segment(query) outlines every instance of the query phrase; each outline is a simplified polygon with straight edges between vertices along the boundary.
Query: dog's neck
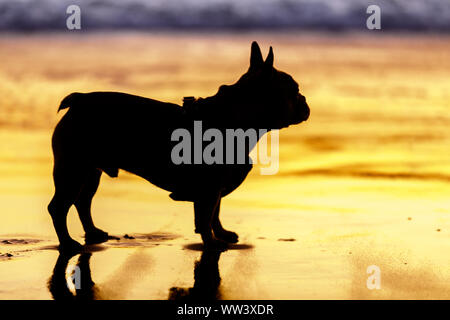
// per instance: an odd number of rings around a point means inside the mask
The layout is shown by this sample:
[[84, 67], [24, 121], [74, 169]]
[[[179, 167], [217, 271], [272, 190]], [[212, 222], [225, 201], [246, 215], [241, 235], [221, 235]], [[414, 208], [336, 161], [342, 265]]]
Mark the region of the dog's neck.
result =
[[[226, 129], [241, 129], [245, 131], [252, 129], [256, 130], [256, 141], [246, 141], [247, 147], [247, 151], [250, 152], [265, 133], [271, 131], [271, 129], [261, 126], [255, 126], [256, 120], [248, 117], [252, 115], [243, 114], [233, 114], [233, 112], [229, 112], [230, 105], [233, 101], [232, 97], [223, 98], [223, 96], [215, 95], [210, 97], [194, 99], [193, 96], [185, 100], [183, 106], [185, 113], [189, 119], [202, 121], [203, 131], [211, 128], [218, 129], [226, 136]], [[233, 105], [234, 108], [238, 107], [245, 111], [245, 106], [239, 106]]]
[[206, 126], [210, 127], [214, 127], [220, 129], [226, 128], [227, 126], [231, 128], [235, 126], [235, 123], [231, 123], [225, 119], [223, 113], [224, 109], [223, 102], [216, 96], [212, 96], [205, 98], [199, 98], [188, 101], [183, 103], [183, 108], [185, 112], [188, 117], [194, 120], [199, 120], [203, 121]]
[[242, 105], [238, 105], [242, 96], [239, 95], [239, 98], [235, 98], [232, 94], [224, 94], [219, 91], [219, 93], [213, 96], [188, 100], [183, 105], [183, 109], [188, 117], [194, 120], [201, 120], [205, 128], [216, 128], [220, 130], [225, 129], [236, 129], [240, 128], [244, 130], [252, 128], [257, 130], [260, 129], [265, 129], [269, 132], [271, 129], [258, 123], [257, 115], [250, 114], [245, 112], [237, 112], [237, 110], [246, 110], [244, 103]]

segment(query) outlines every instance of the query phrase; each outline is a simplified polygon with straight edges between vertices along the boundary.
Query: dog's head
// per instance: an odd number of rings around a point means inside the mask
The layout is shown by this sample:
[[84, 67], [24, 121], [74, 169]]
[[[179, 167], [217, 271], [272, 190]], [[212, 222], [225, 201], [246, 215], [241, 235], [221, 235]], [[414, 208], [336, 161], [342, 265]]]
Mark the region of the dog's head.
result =
[[246, 114], [250, 114], [252, 118], [250, 122], [255, 126], [262, 128], [266, 128], [279, 129], [290, 125], [297, 124], [308, 119], [310, 112], [308, 105], [305, 98], [299, 91], [299, 87], [296, 81], [287, 73], [277, 70], [273, 67], [274, 57], [272, 47], [270, 47], [269, 53], [265, 61], [263, 60], [260, 48], [256, 42], [252, 42], [251, 51], [250, 66], [247, 72], [232, 86], [221, 86], [218, 93], [225, 95], [231, 91], [235, 97], [237, 95], [240, 101], [237, 105], [238, 109], [234, 110], [237, 115], [243, 116]]

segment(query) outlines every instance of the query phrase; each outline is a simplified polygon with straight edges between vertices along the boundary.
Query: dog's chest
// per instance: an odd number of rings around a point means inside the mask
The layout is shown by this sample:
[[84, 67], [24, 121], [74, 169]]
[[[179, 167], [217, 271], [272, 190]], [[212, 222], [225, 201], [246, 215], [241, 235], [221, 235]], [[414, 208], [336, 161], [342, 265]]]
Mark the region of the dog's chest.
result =
[[178, 172], [177, 178], [172, 187], [170, 197], [175, 200], [182, 201], [194, 201], [206, 196], [207, 195], [220, 193], [222, 197], [227, 195], [237, 188], [244, 180], [252, 168], [252, 164], [247, 164], [245, 165], [219, 165], [203, 166], [195, 168], [191, 167], [185, 171], [181, 168]]

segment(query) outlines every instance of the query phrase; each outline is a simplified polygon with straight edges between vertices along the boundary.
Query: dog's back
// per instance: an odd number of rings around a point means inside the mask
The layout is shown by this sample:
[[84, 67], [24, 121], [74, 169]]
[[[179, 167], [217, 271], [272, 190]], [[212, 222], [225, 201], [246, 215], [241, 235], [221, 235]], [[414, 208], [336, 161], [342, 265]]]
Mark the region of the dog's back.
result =
[[129, 171], [146, 179], [159, 187], [172, 192], [171, 197], [176, 200], [194, 200], [196, 193], [201, 194], [217, 184], [217, 188], [224, 187], [224, 195], [230, 192], [241, 183], [252, 166], [196, 165], [175, 165], [171, 158], [171, 152], [177, 142], [171, 140], [171, 136], [174, 130], [182, 128], [192, 131], [193, 121], [179, 105], [159, 101], [122, 93], [110, 92], [93, 92], [87, 94], [73, 93], [63, 99], [58, 110], [69, 108], [55, 129], [52, 142], [55, 159], [55, 163], [64, 162], [65, 167], [70, 163], [75, 170], [84, 170], [83, 168], [98, 168], [112, 177], [117, 177], [119, 168]]
[[167, 142], [173, 129], [184, 125], [181, 106], [127, 94], [111, 92], [94, 92], [85, 94], [74, 93], [63, 99], [58, 110], [69, 108], [55, 129], [53, 137], [53, 148], [55, 157], [70, 157], [80, 164], [93, 165], [99, 168], [121, 167], [131, 169], [138, 165], [146, 164], [145, 168], [151, 164], [164, 163], [169, 159], [161, 159], [158, 155], [167, 154]]
[[132, 144], [136, 146], [142, 145], [141, 151], [149, 150], [148, 140], [154, 135], [169, 135], [169, 141], [171, 132], [176, 128], [186, 126], [182, 108], [178, 105], [127, 94], [115, 92], [93, 92], [84, 94], [80, 93], [72, 93], [62, 100], [58, 111], [69, 107], [69, 110], [63, 117], [56, 127], [54, 141], [60, 133], [67, 139], [83, 144], [83, 148], [92, 147], [94, 152], [102, 146], [102, 152], [109, 152], [104, 147], [114, 148], [125, 141], [127, 145]]

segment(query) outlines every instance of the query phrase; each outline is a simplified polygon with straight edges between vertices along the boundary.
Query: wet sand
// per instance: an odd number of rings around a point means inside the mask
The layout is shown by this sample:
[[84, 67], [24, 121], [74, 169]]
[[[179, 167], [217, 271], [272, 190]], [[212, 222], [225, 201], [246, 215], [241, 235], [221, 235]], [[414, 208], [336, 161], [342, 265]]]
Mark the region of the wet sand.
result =
[[[79, 265], [85, 282], [78, 294], [80, 299], [171, 299], [195, 295], [234, 299], [450, 299], [450, 257], [450, 173], [449, 130], [450, 44], [448, 37], [392, 35], [375, 37], [362, 34], [334, 36], [315, 34], [199, 34], [156, 34], [0, 36], [0, 217], [0, 299], [52, 299], [76, 294], [64, 287], [64, 267]], [[269, 44], [274, 46], [275, 66], [292, 74], [311, 107], [311, 118], [307, 123], [280, 131], [279, 174], [262, 177], [256, 167], [241, 187], [223, 200], [221, 214], [224, 226], [240, 234], [239, 244], [220, 254], [202, 254], [200, 240], [194, 233], [192, 204], [172, 201], [167, 193], [134, 176], [121, 171], [117, 180], [104, 175], [93, 205], [94, 219], [98, 226], [119, 238], [100, 245], [87, 247], [85, 254], [72, 257], [58, 257], [56, 237], [46, 207], [52, 195], [50, 135], [60, 115], [55, 112], [62, 97], [73, 91], [116, 90], [179, 103], [186, 95], [205, 96], [214, 94], [220, 84], [234, 82], [247, 68], [250, 42], [258, 39], [265, 55]], [[366, 285], [369, 265], [377, 265], [381, 271], [381, 290], [369, 290]], [[70, 232], [75, 239], [83, 242], [83, 232], [74, 208], [69, 213]], [[194, 276], [195, 264], [201, 270]]]

